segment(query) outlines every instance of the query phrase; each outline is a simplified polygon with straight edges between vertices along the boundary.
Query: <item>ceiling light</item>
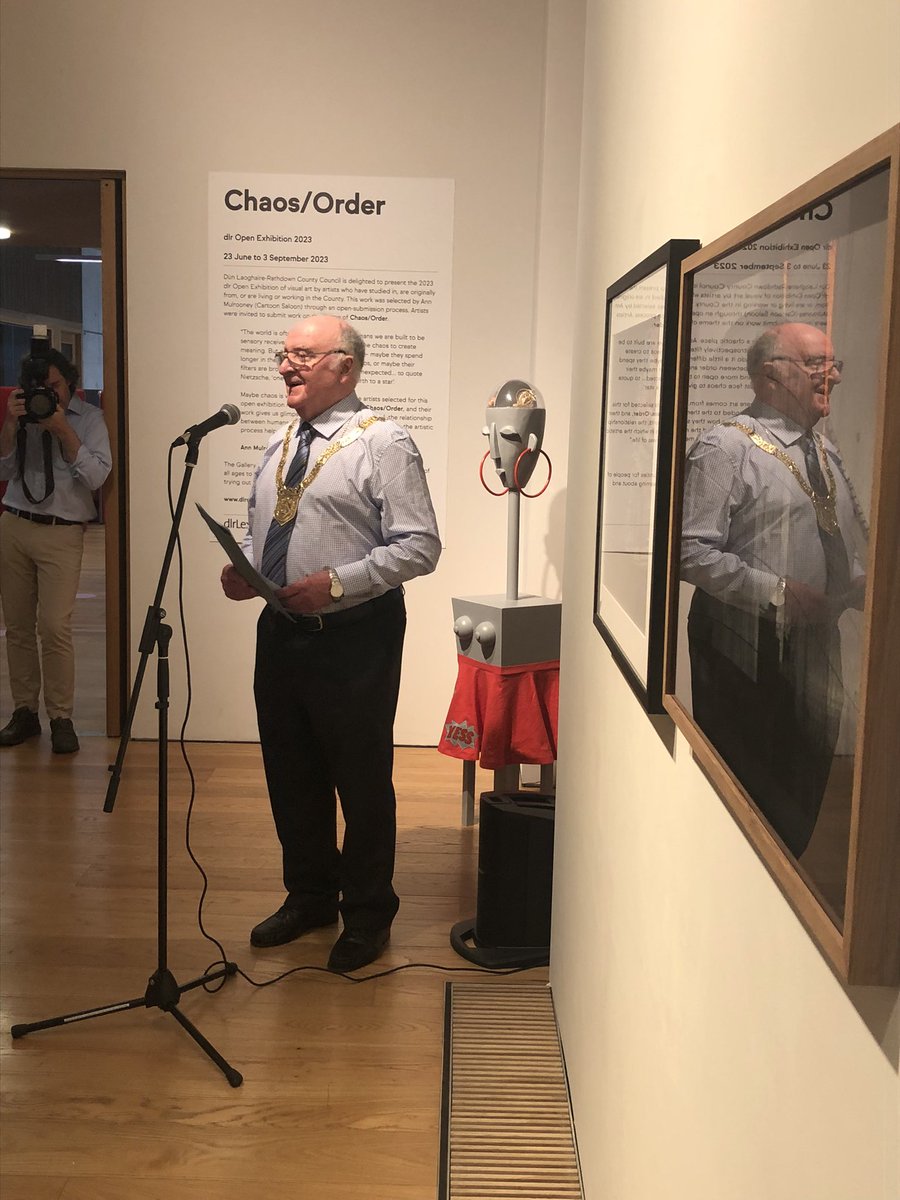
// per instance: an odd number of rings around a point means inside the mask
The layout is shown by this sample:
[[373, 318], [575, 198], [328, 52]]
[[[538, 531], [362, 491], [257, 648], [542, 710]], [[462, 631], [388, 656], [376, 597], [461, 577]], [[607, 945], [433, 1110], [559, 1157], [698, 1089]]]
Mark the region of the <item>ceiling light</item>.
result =
[[35, 261], [54, 261], [62, 263], [74, 263], [78, 264], [91, 263], [101, 263], [102, 259], [98, 256], [79, 255], [35, 254]]

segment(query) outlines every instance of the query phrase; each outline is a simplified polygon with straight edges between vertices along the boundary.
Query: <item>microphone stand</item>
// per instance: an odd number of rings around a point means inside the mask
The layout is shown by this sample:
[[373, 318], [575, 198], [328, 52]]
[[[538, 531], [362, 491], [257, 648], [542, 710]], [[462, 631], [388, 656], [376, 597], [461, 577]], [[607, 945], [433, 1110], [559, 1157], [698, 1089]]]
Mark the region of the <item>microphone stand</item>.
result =
[[172, 1015], [223, 1073], [232, 1087], [240, 1086], [244, 1077], [229, 1064], [177, 1007], [181, 994], [217, 979], [235, 975], [238, 964], [230, 962], [187, 983], [179, 985], [167, 965], [168, 767], [168, 728], [169, 682], [168, 649], [173, 629], [162, 621], [166, 614], [161, 604], [181, 521], [192, 471], [198, 460], [199, 443], [204, 433], [192, 433], [188, 439], [184, 474], [153, 603], [148, 610], [139, 647], [140, 657], [115, 764], [108, 767], [111, 774], [103, 811], [112, 812], [144, 675], [150, 654], [157, 653], [158, 764], [158, 803], [157, 904], [158, 950], [157, 965], [143, 996], [37, 1022], [11, 1026], [11, 1036], [15, 1039], [32, 1032], [137, 1008], [158, 1008]]

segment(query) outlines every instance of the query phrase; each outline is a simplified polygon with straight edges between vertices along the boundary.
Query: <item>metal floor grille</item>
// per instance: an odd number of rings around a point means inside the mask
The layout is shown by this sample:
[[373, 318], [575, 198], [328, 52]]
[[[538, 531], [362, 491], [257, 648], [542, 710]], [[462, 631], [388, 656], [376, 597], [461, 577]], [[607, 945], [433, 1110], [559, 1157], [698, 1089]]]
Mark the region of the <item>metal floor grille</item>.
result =
[[565, 1074], [549, 986], [543, 983], [497, 981], [446, 985], [440, 1200], [583, 1200]]

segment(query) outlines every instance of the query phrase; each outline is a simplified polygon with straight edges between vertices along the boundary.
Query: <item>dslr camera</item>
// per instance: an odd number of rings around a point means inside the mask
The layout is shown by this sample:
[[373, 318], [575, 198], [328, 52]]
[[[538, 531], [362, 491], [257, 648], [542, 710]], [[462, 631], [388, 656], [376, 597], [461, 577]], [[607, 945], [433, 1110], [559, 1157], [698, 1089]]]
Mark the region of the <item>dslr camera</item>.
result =
[[58, 398], [54, 390], [47, 385], [50, 364], [47, 357], [50, 350], [50, 341], [44, 328], [42, 337], [39, 331], [44, 327], [36, 327], [31, 342], [30, 354], [22, 360], [20, 371], [19, 388], [24, 397], [25, 415], [19, 419], [23, 423], [37, 423], [51, 416], [58, 407]]

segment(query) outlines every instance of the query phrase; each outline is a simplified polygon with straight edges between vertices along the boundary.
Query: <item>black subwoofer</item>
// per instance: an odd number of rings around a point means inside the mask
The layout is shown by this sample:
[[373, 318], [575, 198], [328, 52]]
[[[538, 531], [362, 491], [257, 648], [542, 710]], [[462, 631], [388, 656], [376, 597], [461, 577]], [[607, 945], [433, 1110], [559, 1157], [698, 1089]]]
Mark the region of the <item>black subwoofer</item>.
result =
[[483, 793], [480, 800], [480, 830], [476, 918], [456, 924], [451, 931], [451, 946], [466, 959], [488, 966], [538, 965], [549, 961], [555, 803], [554, 795], [518, 791], [510, 793]]

